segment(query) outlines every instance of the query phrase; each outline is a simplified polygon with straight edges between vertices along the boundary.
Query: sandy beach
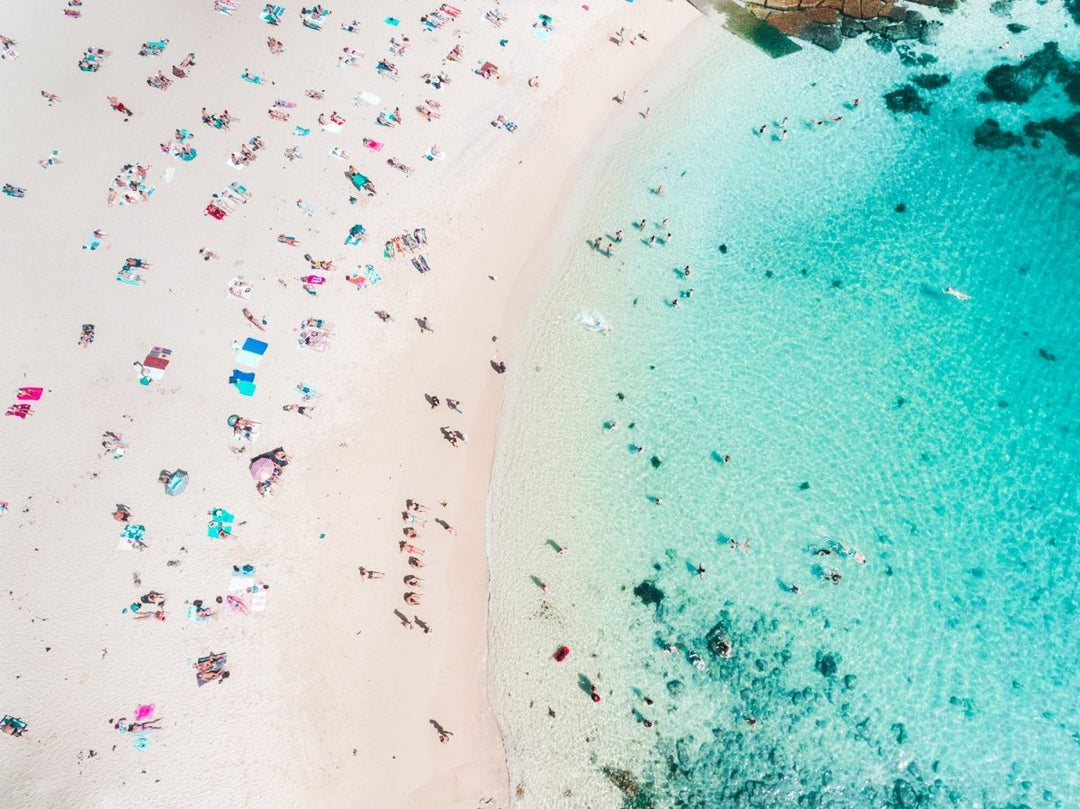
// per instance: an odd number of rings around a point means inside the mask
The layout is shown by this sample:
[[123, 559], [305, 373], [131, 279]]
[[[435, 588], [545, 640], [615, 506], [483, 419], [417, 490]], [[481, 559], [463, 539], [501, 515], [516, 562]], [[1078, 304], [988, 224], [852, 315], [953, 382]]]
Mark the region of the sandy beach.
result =
[[[25, 732], [0, 744], [0, 786], [14, 807], [193, 805], [212, 800], [233, 805], [437, 807], [509, 806], [511, 792], [497, 719], [487, 703], [486, 500], [504, 380], [515, 372], [515, 337], [552, 261], [552, 238], [593, 145], [604, 132], [647, 125], [648, 80], [699, 14], [683, 2], [456, 4], [379, 0], [319, 17], [291, 4], [272, 26], [257, 3], [88, 2], [0, 11], [0, 33], [13, 41], [0, 65], [2, 174], [7, 270], [3, 279], [4, 403], [0, 533], [4, 546], [0, 712], [26, 724]], [[349, 173], [371, 179], [372, 196]]]

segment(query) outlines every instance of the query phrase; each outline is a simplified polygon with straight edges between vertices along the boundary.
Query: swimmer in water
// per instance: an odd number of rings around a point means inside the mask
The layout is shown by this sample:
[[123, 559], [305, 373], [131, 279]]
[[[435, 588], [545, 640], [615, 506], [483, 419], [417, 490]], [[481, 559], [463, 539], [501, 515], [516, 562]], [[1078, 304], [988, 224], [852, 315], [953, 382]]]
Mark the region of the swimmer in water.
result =
[[697, 568], [697, 572], [699, 579], [704, 580], [706, 570], [703, 564], [700, 562]]
[[948, 286], [942, 290], [944, 294], [949, 295], [961, 301], [966, 301], [970, 300], [971, 296], [951, 286]]

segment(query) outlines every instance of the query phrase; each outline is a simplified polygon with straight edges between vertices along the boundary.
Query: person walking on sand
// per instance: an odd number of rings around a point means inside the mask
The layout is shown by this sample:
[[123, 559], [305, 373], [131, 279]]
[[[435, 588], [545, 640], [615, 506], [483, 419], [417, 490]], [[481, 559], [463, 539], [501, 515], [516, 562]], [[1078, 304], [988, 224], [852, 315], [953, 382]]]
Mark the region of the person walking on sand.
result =
[[463, 412], [460, 406], [460, 402], [457, 400], [447, 398], [446, 405], [451, 409], [459, 413]]
[[118, 112], [125, 114], [126, 118], [125, 120], [129, 119], [134, 113], [114, 96], [108, 96], [107, 100], [112, 108]]

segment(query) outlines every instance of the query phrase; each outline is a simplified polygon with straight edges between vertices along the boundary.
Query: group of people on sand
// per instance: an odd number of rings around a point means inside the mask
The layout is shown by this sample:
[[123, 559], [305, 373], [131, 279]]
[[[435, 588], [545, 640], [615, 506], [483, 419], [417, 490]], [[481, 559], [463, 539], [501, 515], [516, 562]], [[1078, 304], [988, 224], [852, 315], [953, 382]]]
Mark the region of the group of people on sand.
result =
[[[405, 538], [399, 542], [399, 551], [407, 556], [407, 566], [412, 569], [404, 575], [402, 580], [405, 587], [402, 597], [405, 604], [411, 607], [420, 605], [422, 600], [423, 580], [414, 571], [424, 568], [424, 550], [410, 541], [419, 537], [418, 528], [426, 528], [428, 519], [422, 515], [430, 513], [429, 508], [410, 498], [405, 501], [405, 507], [401, 513], [402, 519], [405, 524], [402, 530]], [[417, 626], [426, 634], [432, 631], [431, 626], [415, 614], [411, 619], [398, 609], [393, 612], [404, 628], [411, 630]], [[359, 571], [363, 579], [371, 580], [382, 579], [385, 573], [360, 566]], [[457, 534], [452, 525], [440, 518], [435, 518], [435, 522], [450, 534]]]

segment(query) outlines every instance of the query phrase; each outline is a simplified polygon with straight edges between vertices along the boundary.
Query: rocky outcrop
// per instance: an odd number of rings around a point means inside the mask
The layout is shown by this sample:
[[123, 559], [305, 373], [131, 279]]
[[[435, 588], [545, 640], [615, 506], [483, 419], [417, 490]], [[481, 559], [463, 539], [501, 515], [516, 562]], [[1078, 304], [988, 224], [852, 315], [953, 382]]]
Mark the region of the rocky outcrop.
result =
[[1036, 122], [1030, 122], [1024, 126], [1025, 133], [1033, 138], [1033, 145], [1037, 145], [1038, 141], [1047, 131], [1060, 139], [1066, 151], [1076, 157], [1080, 157], [1080, 111], [1064, 119], [1060, 119], [1055, 117]]
[[[934, 44], [940, 23], [926, 20], [920, 12], [904, 8], [893, 0], [744, 0], [746, 7], [753, 13], [786, 35], [805, 40], [828, 50], [838, 50], [844, 38], [855, 38], [867, 32], [889, 43], [911, 40], [926, 44]], [[957, 6], [958, 0], [909, 0], [945, 13], [952, 12]], [[891, 47], [878, 44], [878, 50], [891, 51]]]
[[1067, 74], [1071, 64], [1061, 55], [1056, 42], [1048, 42], [1037, 52], [1028, 57], [1018, 65], [1000, 65], [993, 68], [983, 77], [989, 92], [980, 94], [980, 100], [986, 101], [993, 100], [1019, 104], [1027, 103], [1035, 94], [1045, 86], [1051, 75]]
[[912, 114], [917, 113], [930, 114], [930, 105], [920, 94], [913, 85], [905, 85], [884, 95], [884, 99], [887, 107], [891, 112]]
[[1023, 144], [1022, 137], [1010, 131], [1002, 129], [999, 123], [993, 119], [986, 119], [983, 123], [976, 127], [973, 139], [974, 145], [979, 148], [990, 150], [1002, 150]]

